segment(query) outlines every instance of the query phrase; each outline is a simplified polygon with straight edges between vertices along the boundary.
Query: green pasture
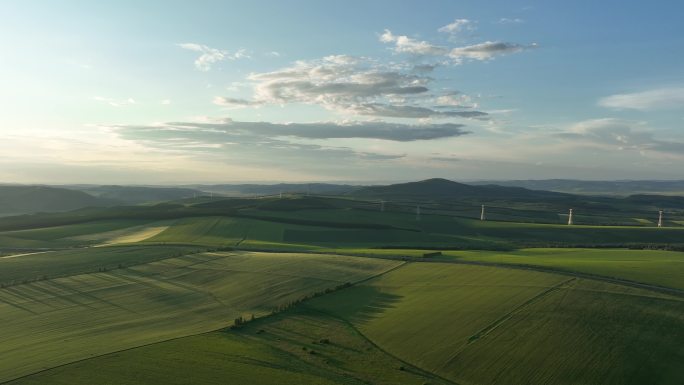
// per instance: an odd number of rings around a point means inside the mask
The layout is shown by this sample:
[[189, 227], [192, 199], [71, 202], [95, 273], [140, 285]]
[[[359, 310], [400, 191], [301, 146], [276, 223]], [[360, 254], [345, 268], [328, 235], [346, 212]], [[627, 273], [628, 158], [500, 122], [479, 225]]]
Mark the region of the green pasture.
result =
[[282, 305], [311, 293], [373, 276], [400, 264], [400, 262], [366, 258], [316, 255], [245, 253], [204, 253], [171, 258], [104, 272], [76, 275], [7, 287], [0, 290], [0, 341], [0, 382], [43, 369], [119, 350], [217, 329], [231, 324], [237, 316], [265, 315]]
[[430, 263], [412, 263], [397, 270], [349, 289], [315, 299], [309, 303], [317, 309], [350, 321], [358, 330], [384, 350], [412, 364], [445, 377], [459, 384], [497, 384], [501, 383], [550, 384], [641, 384], [645, 383], [676, 384], [684, 374], [684, 368], [680, 364], [684, 358], [684, 301], [680, 298], [612, 284], [551, 274], [491, 267]]
[[556, 249], [525, 249], [507, 253], [479, 251], [447, 252], [446, 254], [460, 260], [512, 264], [532, 265], [598, 275], [684, 290], [684, 253], [658, 250], [597, 249]]
[[96, 272], [145, 263], [157, 260], [202, 251], [201, 247], [185, 246], [146, 246], [134, 245], [132, 246], [110, 247], [94, 247], [11, 255], [0, 258], [0, 284], [9, 285], [84, 273]]
[[97, 384], [110, 385], [157, 384], [193, 384], [316, 385], [366, 385], [426, 384], [445, 385], [450, 383], [398, 360], [383, 352], [367, 340], [346, 322], [307, 309], [299, 309], [249, 324], [237, 330], [215, 332], [168, 341], [82, 361], [46, 371], [9, 383], [14, 385], [45, 384], [84, 385]]

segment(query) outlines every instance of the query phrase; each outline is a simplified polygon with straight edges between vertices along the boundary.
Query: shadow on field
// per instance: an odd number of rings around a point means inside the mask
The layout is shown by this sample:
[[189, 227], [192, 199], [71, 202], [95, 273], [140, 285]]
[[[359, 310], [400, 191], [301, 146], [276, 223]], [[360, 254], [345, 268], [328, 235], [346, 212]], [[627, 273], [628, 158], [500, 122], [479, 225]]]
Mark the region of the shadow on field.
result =
[[354, 323], [365, 323], [380, 316], [388, 309], [395, 307], [395, 305], [401, 298], [401, 296], [382, 292], [379, 288], [371, 286], [357, 286], [342, 291], [324, 299], [326, 308], [348, 320]]

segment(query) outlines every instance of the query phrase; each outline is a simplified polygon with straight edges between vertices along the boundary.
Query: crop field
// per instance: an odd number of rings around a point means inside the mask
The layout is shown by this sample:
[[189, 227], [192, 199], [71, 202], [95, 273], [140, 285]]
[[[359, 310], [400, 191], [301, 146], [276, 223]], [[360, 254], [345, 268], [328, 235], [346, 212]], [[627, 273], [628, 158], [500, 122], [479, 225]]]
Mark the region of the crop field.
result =
[[[654, 245], [684, 247], [684, 227], [626, 226], [602, 226], [532, 223], [512, 217], [509, 222], [491, 220], [483, 221], [456, 216], [444, 210], [427, 210], [419, 218], [410, 210], [380, 212], [375, 203], [331, 198], [295, 198], [282, 200], [222, 200], [206, 203], [160, 206], [137, 206], [118, 211], [111, 209], [94, 209], [85, 214], [78, 212], [0, 219], [0, 224], [9, 230], [0, 233], [0, 250], [78, 247], [108, 244], [186, 244], [207, 247], [250, 247], [259, 248], [258, 244], [271, 245], [267, 249], [289, 249], [309, 250], [314, 248], [355, 247], [449, 248], [456, 249], [512, 250], [523, 247], [620, 247]], [[41, 227], [50, 222], [58, 223], [51, 227]]]
[[119, 350], [221, 328], [232, 323], [237, 316], [266, 315], [277, 307], [311, 293], [374, 276], [401, 263], [393, 261], [336, 256], [246, 253], [205, 253], [176, 257], [104, 272], [76, 275], [7, 287], [0, 290], [0, 321], [3, 326], [0, 330], [0, 381], [31, 373], [41, 369]]
[[[38, 215], [9, 220], [0, 236], [0, 382], [43, 384], [225, 383], [227, 378], [238, 383], [277, 384], [568, 384], [644, 384], [651, 378], [657, 383], [678, 385], [684, 359], [684, 252], [641, 249], [651, 247], [676, 249], [684, 245], [684, 227], [596, 226], [474, 220], [427, 211], [419, 217], [408, 211], [380, 212], [363, 202], [341, 199], [317, 198], [313, 199], [214, 201], [178, 205], [129, 207], [121, 212], [92, 209], [86, 222], [78, 222], [77, 214], [58, 213], [53, 227], [39, 227], [50, 221]], [[228, 328], [239, 317], [251, 320], [238, 328]]]
[[[465, 250], [447, 250], [439, 251], [439, 255], [430, 258], [447, 262], [451, 261], [480, 262], [492, 264], [507, 264], [529, 266], [537, 266], [561, 271], [583, 273], [669, 288], [684, 290], [684, 252], [656, 250], [606, 249], [571, 248], [529, 248], [509, 251]], [[394, 258], [421, 258], [436, 250], [414, 249], [340, 248], [342, 249], [318, 249], [323, 252], [371, 257]]]
[[136, 245], [131, 246], [87, 248], [60, 250], [11, 255], [7, 257], [0, 258], [0, 284], [9, 285], [48, 279], [57, 277], [115, 269], [181, 255], [201, 251], [203, 248], [188, 246], [157, 246], [153, 247]]
[[226, 383], [264, 385], [276, 383], [280, 385], [362, 385], [370, 383], [380, 385], [413, 384], [447, 385], [451, 383], [389, 356], [367, 340], [346, 322], [308, 309], [297, 309], [277, 316], [251, 323], [237, 330], [215, 332], [173, 340], [77, 362], [10, 382], [14, 385], [44, 384], [83, 385], [100, 384], [133, 385], [143, 383], [184, 384], [191, 383], [217, 385]]
[[[371, 270], [385, 273], [347, 288], [309, 300], [290, 310], [251, 322], [239, 328], [184, 337], [83, 360], [21, 378], [11, 384], [53, 384], [224, 383], [228, 377], [236, 383], [272, 384], [277, 377], [277, 384], [506, 384], [510, 383], [543, 384], [642, 384], [646, 383], [677, 384], [684, 372], [680, 364], [684, 358], [684, 298], [595, 280], [525, 270], [431, 262], [414, 262], [402, 265], [373, 266]], [[267, 258], [257, 263], [249, 257], [253, 254], [239, 254], [234, 269], [260, 272], [290, 270], [268, 259], [284, 257], [258, 253]], [[313, 275], [330, 271], [327, 263], [338, 264], [336, 257], [311, 256], [327, 260]], [[264, 291], [260, 300], [257, 293], [240, 296], [246, 303], [264, 301]], [[344, 277], [350, 267], [341, 263]], [[191, 284], [197, 280], [182, 279], [183, 284]], [[365, 262], [373, 259], [356, 258]]]
[[471, 337], [503, 315], [509, 313], [529, 299], [567, 281], [568, 277], [508, 269], [498, 269], [486, 267], [425, 263], [413, 263], [372, 281], [310, 302], [314, 307], [350, 321], [365, 335], [392, 354], [427, 370], [434, 371], [444, 366], [453, 354], [464, 347]]
[[[293, 243], [351, 247], [366, 245], [384, 246], [397, 245], [407, 246], [436, 245], [476, 249], [481, 248], [510, 249], [521, 246], [575, 245], [616, 245], [653, 243], [682, 244], [684, 237], [684, 228], [679, 227], [663, 228], [636, 226], [601, 226], [581, 225], [569, 226], [561, 224], [490, 221], [482, 221], [441, 214], [424, 214], [418, 219], [413, 212], [385, 212], [350, 207], [346, 208], [308, 209], [280, 211], [246, 210], [244, 212], [267, 221], [286, 224], [284, 235], [285, 240]], [[313, 226], [289, 227], [296, 223], [303, 224], [307, 221], [317, 223], [318, 228]]]
[[684, 376], [684, 337], [682, 330], [684, 323], [684, 301], [680, 298], [656, 295], [650, 292], [586, 280], [578, 280], [573, 284], [555, 291], [516, 311], [482, 337], [468, 345], [461, 351], [453, 355], [451, 359], [440, 371], [465, 384], [527, 383], [532, 384], [678, 384]]
[[175, 243], [194, 244], [212, 246], [234, 246], [246, 238], [270, 241], [282, 241], [283, 225], [281, 224], [243, 218], [217, 217], [196, 217], [181, 219], [160, 233], [144, 241], [152, 243]]
[[644, 384], [651, 378], [659, 378], [658, 383], [675, 384], [684, 374], [684, 369], [680, 364], [684, 358], [684, 301], [680, 298], [612, 284], [557, 275], [479, 266], [451, 266], [432, 263], [414, 263], [355, 287], [312, 300], [313, 307], [348, 320], [373, 342], [386, 351], [419, 367], [464, 384], [494, 384], [498, 383], [559, 384], [593, 383], [610, 384]]
[[684, 252], [678, 252], [654, 250], [596, 249], [525, 249], [516, 251], [504, 253], [480, 251], [448, 252], [444, 253], [461, 260], [513, 264], [533, 265], [604, 276], [684, 290]]
[[105, 242], [110, 239], [123, 235], [128, 231], [135, 230], [144, 226], [151, 221], [140, 219], [126, 219], [122, 220], [103, 220], [99, 221], [67, 225], [21, 230], [0, 232], [0, 248], [48, 248], [69, 247], [79, 245], [95, 244], [101, 242]]

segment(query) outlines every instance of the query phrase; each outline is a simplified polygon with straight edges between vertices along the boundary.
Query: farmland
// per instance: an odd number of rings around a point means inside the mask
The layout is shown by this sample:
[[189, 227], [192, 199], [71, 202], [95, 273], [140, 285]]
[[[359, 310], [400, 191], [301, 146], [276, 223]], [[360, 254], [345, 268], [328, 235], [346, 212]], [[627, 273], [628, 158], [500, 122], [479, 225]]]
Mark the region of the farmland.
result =
[[684, 302], [682, 298], [605, 282], [553, 274], [485, 266], [412, 262], [348, 288], [309, 300], [291, 310], [252, 322], [243, 327], [176, 339], [81, 361], [22, 378], [13, 384], [62, 383], [104, 383], [131, 384], [137, 381], [149, 382], [182, 383], [193, 366], [192, 378], [202, 383], [219, 383], [226, 377], [268, 385], [276, 377], [284, 384], [302, 382], [315, 384], [397, 383], [416, 384], [428, 383], [491, 384], [503, 383], [558, 384], [592, 383], [599, 378], [602, 384], [640, 384], [655, 378], [657, 383], [674, 384], [683, 375], [679, 363], [683, 358], [681, 326], [684, 321]]
[[396, 359], [380, 350], [345, 322], [311, 310], [300, 309], [250, 324], [238, 330], [213, 332], [174, 340], [107, 355], [52, 369], [11, 383], [16, 384], [108, 384], [129, 385], [147, 383], [185, 384], [189, 381], [205, 384], [225, 384], [227, 378], [232, 383], [264, 385], [276, 383], [287, 385], [313, 384], [317, 385], [368, 384], [388, 385], [399, 384], [425, 384], [443, 385], [451, 383]]
[[666, 384], [683, 375], [679, 362], [684, 358], [682, 326], [684, 319], [684, 301], [678, 297], [672, 297], [606, 283], [533, 272], [476, 266], [437, 266], [427, 263], [414, 263], [359, 286], [311, 301], [313, 306], [351, 321], [361, 332], [384, 349], [400, 358], [459, 383], [480, 384], [500, 383], [502, 378], [513, 383], [591, 383], [600, 378], [602, 384], [643, 383], [657, 375]]
[[0, 249], [29, 250], [139, 243], [154, 245], [192, 245], [211, 248], [230, 247], [277, 250], [310, 250], [320, 248], [426, 248], [496, 250], [510, 250], [527, 247], [668, 247], [684, 248], [684, 228], [678, 225], [662, 228], [641, 225], [625, 226], [580, 224], [573, 226], [559, 224], [557, 220], [546, 223], [525, 222], [526, 216], [515, 217], [518, 221], [483, 221], [454, 214], [447, 209], [425, 209], [419, 218], [406, 206], [389, 207], [382, 213], [374, 202], [324, 197], [292, 197], [281, 199], [219, 199], [209, 202], [202, 200], [176, 205], [136, 206], [123, 209], [97, 208], [69, 213], [47, 214], [0, 219]]
[[416, 249], [374, 249], [344, 248], [340, 249], [326, 249], [322, 251], [370, 257], [391, 258], [406, 258], [461, 263], [474, 263], [490, 265], [510, 265], [555, 272], [581, 273], [608, 278], [684, 290], [684, 253], [660, 250], [598, 249], [576, 248], [535, 248], [506, 251], [471, 250], [447, 250], [439, 251], [437, 256], [425, 257], [436, 250]]
[[334, 258], [316, 255], [206, 253], [181, 256], [109, 271], [74, 275], [3, 288], [0, 292], [0, 318], [2, 322], [0, 356], [1, 381], [45, 368], [105, 353], [186, 335], [218, 329], [240, 316], [262, 316], [300, 297], [345, 283], [364, 279], [396, 266], [399, 262], [349, 257]]
[[183, 203], [79, 210], [72, 212], [0, 219], [0, 322], [0, 380], [16, 384], [82, 384], [188, 383], [188, 371], [198, 383], [223, 383], [224, 379], [257, 384], [309, 384], [448, 384], [555, 383], [640, 384], [651, 378], [662, 384], [674, 384], [682, 376], [684, 308], [684, 252], [663, 250], [683, 247], [684, 227], [566, 225], [548, 223], [485, 221], [449, 214], [449, 210], [427, 209], [420, 216], [394, 205], [381, 212], [369, 201], [326, 197], [290, 197], [282, 199], [185, 199]]

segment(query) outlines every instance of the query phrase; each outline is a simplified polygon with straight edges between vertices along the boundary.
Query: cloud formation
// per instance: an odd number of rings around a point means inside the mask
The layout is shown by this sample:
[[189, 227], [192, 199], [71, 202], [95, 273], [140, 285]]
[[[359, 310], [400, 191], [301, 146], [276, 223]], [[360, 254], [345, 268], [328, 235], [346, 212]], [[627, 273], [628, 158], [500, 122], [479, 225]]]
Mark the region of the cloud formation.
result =
[[536, 48], [537, 44], [535, 43], [525, 46], [519, 44], [502, 42], [487, 41], [483, 43], [462, 47], [452, 49], [449, 53], [448, 56], [458, 62], [459, 62], [463, 59], [469, 59], [482, 61], [491, 60], [496, 56], [515, 53], [530, 49]]
[[438, 29], [439, 32], [447, 33], [452, 34], [456, 34], [465, 31], [470, 31], [474, 30], [474, 24], [471, 20], [465, 19], [455, 19], [453, 22]]
[[285, 164], [291, 169], [347, 172], [353, 166], [361, 170], [369, 161], [378, 166], [391, 166], [387, 162], [394, 162], [405, 158], [406, 154], [389, 151], [369, 150], [365, 147], [355, 148], [333, 145], [335, 139], [373, 139], [397, 142], [410, 142], [459, 137], [470, 133], [461, 125], [452, 123], [412, 125], [382, 122], [344, 122], [292, 123], [244, 122], [223, 119], [200, 122], [174, 122], [152, 125], [123, 125], [106, 127], [108, 131], [115, 133], [118, 137], [158, 151], [195, 158], [204, 161], [260, 167], [276, 167]]
[[386, 29], [380, 37], [380, 41], [384, 43], [394, 43], [394, 52], [399, 53], [406, 53], [416, 55], [443, 56], [449, 54], [449, 49], [445, 47], [434, 45], [425, 41], [416, 40], [404, 35], [394, 35], [390, 30]]
[[209, 47], [208, 46], [194, 43], [181, 43], [177, 45], [181, 48], [201, 53], [194, 63], [196, 68], [201, 71], [209, 71], [214, 64], [225, 60], [235, 60], [237, 59], [250, 58], [245, 49], [241, 49], [233, 53], [228, 51]]
[[308, 61], [298, 61], [292, 66], [269, 72], [251, 74], [247, 79], [253, 83], [253, 97], [249, 99], [221, 96], [214, 98], [215, 104], [230, 108], [252, 107], [270, 104], [283, 105], [292, 103], [315, 104], [340, 113], [380, 117], [411, 118], [420, 118], [485, 117], [487, 113], [478, 111], [460, 111], [465, 107], [461, 105], [440, 106], [447, 109], [436, 110], [432, 105], [437, 97], [430, 92], [431, 79], [427, 74], [427, 69], [416, 70], [414, 65], [406, 68], [382, 65], [370, 59], [341, 55]]
[[392, 105], [376, 103], [365, 103], [367, 104], [350, 105], [347, 110], [359, 115], [383, 117], [406, 118], [416, 119], [456, 117], [467, 118], [483, 118], [489, 115], [487, 113], [479, 111], [471, 111], [453, 110], [441, 111], [426, 107], [403, 105]]
[[403, 142], [438, 139], [456, 137], [468, 134], [463, 125], [451, 123], [413, 125], [373, 121], [337, 123], [332, 122], [304, 123], [241, 122], [227, 119], [217, 122], [201, 123], [193, 122], [172, 122], [161, 125], [147, 126], [116, 126], [117, 131], [130, 133], [135, 132], [146, 132], [150, 133], [167, 132], [175, 133], [178, 139], [184, 139], [186, 135], [193, 137], [201, 137], [214, 144], [238, 143], [245, 138], [255, 138], [268, 139], [288, 137], [302, 139], [348, 139], [353, 138], [376, 139]]
[[[380, 41], [384, 43], [394, 44], [393, 51], [396, 53], [402, 53], [420, 56], [432, 56], [450, 59], [452, 64], [460, 64], [466, 59], [470, 60], [485, 61], [490, 60], [497, 56], [521, 52], [526, 50], [533, 49], [537, 47], [536, 43], [525, 45], [514, 43], [495, 41], [488, 41], [481, 43], [466, 46], [450, 48], [443, 46], [433, 44], [426, 41], [419, 41], [403, 35], [395, 35], [391, 31], [386, 29], [380, 37]], [[446, 26], [441, 28], [440, 31], [446, 27], [445, 31], [456, 30], [459, 26], [463, 27], [463, 22], [455, 24]]]
[[560, 137], [581, 143], [586, 145], [604, 147], [621, 150], [634, 150], [643, 153], [651, 151], [681, 156], [684, 155], [684, 142], [657, 139], [652, 131], [648, 129], [644, 123], [627, 120], [611, 118], [589, 120], [577, 123], [568, 130], [559, 134]]
[[620, 94], [613, 95], [600, 99], [598, 103], [600, 106], [617, 109], [629, 109], [645, 111], [672, 109], [684, 109], [684, 87], [678, 88], [663, 88], [650, 90], [641, 92]]

